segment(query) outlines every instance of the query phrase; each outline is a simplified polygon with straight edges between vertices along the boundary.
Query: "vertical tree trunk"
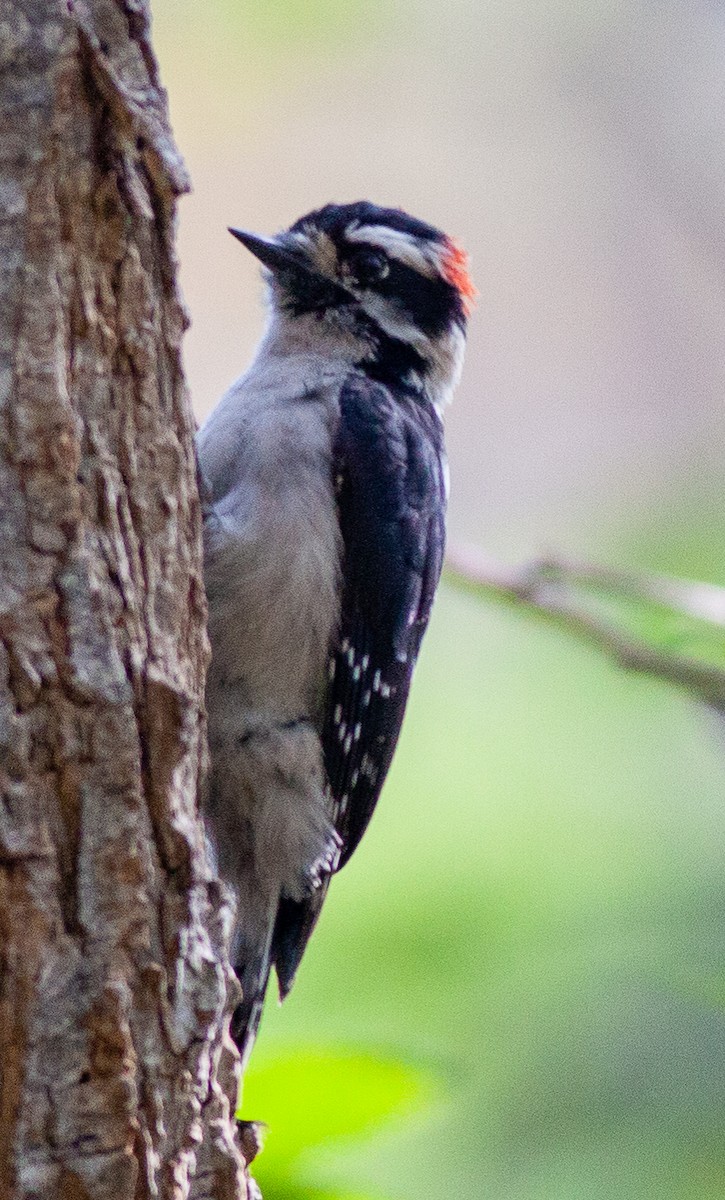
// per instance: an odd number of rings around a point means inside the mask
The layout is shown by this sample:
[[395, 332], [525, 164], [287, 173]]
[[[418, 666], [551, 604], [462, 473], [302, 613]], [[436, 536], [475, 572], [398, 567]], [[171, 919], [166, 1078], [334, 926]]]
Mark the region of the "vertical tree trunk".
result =
[[175, 201], [188, 182], [172, 140], [149, 38], [147, 0], [0, 0], [0, 872], [0, 1198], [244, 1197], [246, 1183], [232, 1128], [238, 1058], [223, 1030], [237, 991], [226, 958], [227, 897], [207, 872], [198, 806], [204, 740], [203, 682], [207, 653], [192, 419], [179, 358], [185, 318], [176, 288], [173, 237]]

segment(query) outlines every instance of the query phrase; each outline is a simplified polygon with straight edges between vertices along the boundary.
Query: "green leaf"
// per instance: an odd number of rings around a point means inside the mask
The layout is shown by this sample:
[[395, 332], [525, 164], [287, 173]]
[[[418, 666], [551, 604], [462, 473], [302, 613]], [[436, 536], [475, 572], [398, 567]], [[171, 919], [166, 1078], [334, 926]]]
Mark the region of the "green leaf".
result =
[[361, 1138], [393, 1120], [421, 1111], [431, 1103], [437, 1093], [432, 1079], [417, 1067], [370, 1053], [342, 1048], [337, 1050], [304, 1046], [267, 1060], [259, 1059], [250, 1069], [245, 1080], [243, 1106], [245, 1119], [263, 1120], [269, 1128], [260, 1165], [259, 1177], [283, 1179], [304, 1152], [343, 1139]]

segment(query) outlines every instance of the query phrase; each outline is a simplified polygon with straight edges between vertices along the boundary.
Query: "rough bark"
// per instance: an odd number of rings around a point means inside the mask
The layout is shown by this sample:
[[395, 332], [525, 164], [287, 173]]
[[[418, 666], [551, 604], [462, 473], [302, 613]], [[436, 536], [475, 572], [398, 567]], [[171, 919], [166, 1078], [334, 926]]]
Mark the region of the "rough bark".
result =
[[245, 1181], [232, 1127], [238, 1059], [223, 1029], [237, 994], [224, 949], [229, 901], [207, 869], [197, 803], [204, 756], [203, 680], [207, 656], [192, 418], [179, 359], [185, 316], [175, 285], [173, 226], [176, 197], [187, 187], [184, 167], [173, 144], [150, 43], [147, 0], [0, 0], [0, 784], [0, 1198], [244, 1197]]

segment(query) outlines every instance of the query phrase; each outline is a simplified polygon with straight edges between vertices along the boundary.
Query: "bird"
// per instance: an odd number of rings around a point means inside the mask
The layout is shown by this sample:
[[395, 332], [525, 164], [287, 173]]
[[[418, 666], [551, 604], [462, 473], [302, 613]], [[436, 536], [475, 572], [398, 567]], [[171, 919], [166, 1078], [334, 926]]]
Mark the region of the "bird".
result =
[[203, 500], [204, 573], [211, 654], [206, 687], [210, 769], [202, 808], [215, 869], [237, 898], [230, 956], [243, 993], [229, 1025], [245, 1065], [254, 1044], [270, 973], [274, 967], [281, 1001], [289, 993], [333, 876], [350, 859], [369, 823], [395, 751], [415, 666], [443, 564], [448, 483], [442, 417], [461, 375], [467, 327], [475, 296], [465, 252], [453, 238], [400, 209], [359, 202], [321, 206], [273, 237], [233, 228], [229, 232], [261, 262], [268, 296], [268, 323], [250, 366], [219, 402], [196, 435]]

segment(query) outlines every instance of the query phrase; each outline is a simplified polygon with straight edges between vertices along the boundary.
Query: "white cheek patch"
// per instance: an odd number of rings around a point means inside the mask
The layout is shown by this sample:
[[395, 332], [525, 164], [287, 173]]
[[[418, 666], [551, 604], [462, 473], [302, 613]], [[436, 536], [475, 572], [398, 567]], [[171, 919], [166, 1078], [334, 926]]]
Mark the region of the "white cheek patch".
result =
[[432, 343], [430, 347], [429, 370], [427, 381], [432, 385], [434, 405], [441, 416], [444, 410], [450, 403], [461, 376], [465, 347], [465, 336], [459, 326], [454, 326], [448, 335]]
[[393, 302], [373, 291], [367, 289], [359, 298], [359, 302], [364, 311], [390, 336], [410, 344], [424, 352], [429, 345], [429, 340], [402, 309]]
[[428, 278], [434, 278], [441, 275], [443, 246], [433, 241], [417, 241], [403, 231], [395, 230], [383, 225], [362, 225], [346, 232], [346, 237], [349, 242], [360, 242], [378, 247], [386, 252], [389, 256], [410, 267]]

